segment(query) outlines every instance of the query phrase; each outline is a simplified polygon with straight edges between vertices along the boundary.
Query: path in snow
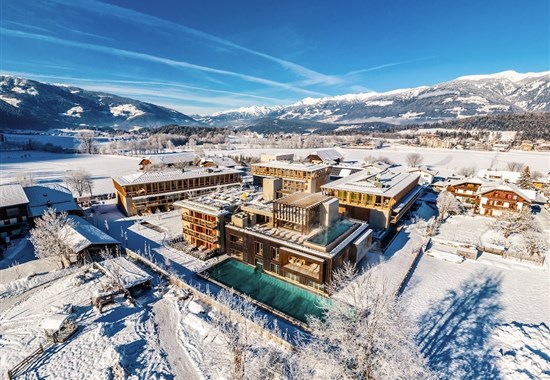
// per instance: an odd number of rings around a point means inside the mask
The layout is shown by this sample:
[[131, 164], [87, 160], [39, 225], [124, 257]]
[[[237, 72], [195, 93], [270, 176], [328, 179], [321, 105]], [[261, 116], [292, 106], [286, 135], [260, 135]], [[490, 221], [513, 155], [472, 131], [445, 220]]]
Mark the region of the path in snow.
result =
[[179, 315], [167, 299], [161, 299], [153, 305], [153, 310], [156, 323], [159, 328], [159, 340], [163, 349], [168, 355], [168, 360], [170, 364], [172, 372], [176, 379], [195, 380], [200, 380], [202, 379], [187, 351], [181, 344], [176, 333], [179, 327]]

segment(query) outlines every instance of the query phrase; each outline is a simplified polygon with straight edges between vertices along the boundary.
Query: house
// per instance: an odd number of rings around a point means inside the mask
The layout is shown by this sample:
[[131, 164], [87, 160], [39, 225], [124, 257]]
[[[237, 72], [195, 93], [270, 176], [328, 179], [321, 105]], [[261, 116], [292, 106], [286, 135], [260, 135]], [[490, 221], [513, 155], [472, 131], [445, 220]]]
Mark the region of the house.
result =
[[482, 186], [488, 183], [488, 181], [484, 179], [476, 177], [469, 177], [451, 181], [449, 182], [446, 188], [446, 190], [454, 196], [466, 207], [474, 208], [478, 200], [478, 192], [481, 187]]
[[530, 151], [534, 150], [535, 144], [532, 142], [528, 140], [523, 140], [521, 144], [520, 145], [520, 150], [526, 151]]
[[406, 170], [410, 173], [418, 173], [420, 176], [419, 183], [422, 185], [429, 185], [433, 183], [434, 179], [438, 173], [438, 171], [429, 167], [421, 166], [422, 167], [417, 167]]
[[422, 191], [422, 187], [418, 185], [420, 175], [416, 173], [386, 171], [378, 173], [367, 170], [364, 170], [321, 186], [323, 194], [337, 198], [340, 205], [340, 213], [346, 217], [367, 221], [373, 229], [381, 230], [389, 228], [391, 224], [396, 224], [404, 214], [408, 211]]
[[333, 165], [334, 164], [338, 164], [343, 162], [344, 157], [336, 149], [330, 148], [324, 148], [322, 149], [318, 149], [312, 152], [306, 157], [305, 161], [310, 162], [316, 164], [324, 163]]
[[40, 185], [24, 187], [24, 191], [29, 201], [28, 206], [28, 216], [31, 220], [38, 217], [41, 217], [45, 211], [49, 208], [55, 209], [57, 213], [66, 212], [69, 214], [80, 215], [82, 214], [82, 210], [77, 204], [71, 191], [65, 187], [57, 184], [48, 184], [46, 185]]
[[194, 152], [190, 151], [185, 152], [166, 154], [160, 154], [150, 155], [145, 157], [140, 161], [139, 166], [141, 170], [146, 170], [152, 167], [160, 167], [189, 166], [193, 164], [197, 156]]
[[261, 163], [265, 163], [273, 161], [293, 161], [294, 159], [294, 154], [292, 153], [275, 153], [273, 154], [261, 154], [260, 157], [260, 161]]
[[510, 150], [510, 145], [506, 143], [495, 143], [494, 142], [492, 151], [505, 152], [506, 152]]
[[252, 164], [253, 185], [261, 187], [264, 187], [264, 179], [274, 182], [277, 187], [275, 190], [281, 194], [289, 194], [295, 192], [315, 193], [320, 191], [322, 185], [328, 182], [331, 170], [330, 166], [323, 163], [316, 164], [310, 163], [275, 161], [271, 162]]
[[238, 165], [233, 159], [229, 157], [224, 156], [222, 157], [212, 157], [202, 158], [199, 163], [199, 166], [204, 167], [221, 167], [230, 168], [235, 169]]
[[11, 243], [11, 239], [20, 236], [23, 232], [27, 223], [28, 213], [27, 208], [29, 201], [22, 186], [18, 184], [12, 185], [4, 185], [0, 186], [0, 243], [3, 245], [8, 245]]
[[152, 212], [159, 210], [168, 210], [172, 208], [174, 202], [223, 188], [239, 186], [241, 173], [239, 170], [223, 168], [201, 168], [192, 170], [172, 170], [136, 173], [122, 176], [116, 176], [112, 178], [116, 194], [118, 207], [128, 216]]
[[230, 256], [281, 279], [315, 291], [324, 292], [331, 279], [332, 271], [347, 261], [358, 263], [364, 258], [372, 242], [372, 232], [367, 223], [340, 218], [338, 211], [338, 200], [320, 193], [304, 193], [298, 192], [270, 202], [244, 201], [238, 213], [232, 215], [230, 222], [225, 225], [226, 253]]
[[64, 226], [60, 233], [63, 239], [71, 250], [71, 262], [81, 262], [85, 260], [96, 260], [102, 258], [102, 252], [107, 252], [112, 255], [116, 254], [119, 248], [120, 243], [115, 239], [80, 217], [75, 215], [69, 215], [68, 219], [71, 223]]
[[506, 211], [521, 211], [526, 207], [530, 207], [531, 203], [535, 201], [536, 197], [536, 192], [532, 190], [527, 190], [521, 189], [512, 184], [500, 183], [501, 184], [489, 183], [479, 189], [479, 212], [481, 215], [492, 216], [497, 216]]
[[509, 183], [516, 183], [519, 178], [522, 174], [520, 172], [500, 170], [484, 169], [479, 171], [477, 176], [480, 178], [485, 179], [489, 181], [495, 181], [499, 182], [501, 181]]

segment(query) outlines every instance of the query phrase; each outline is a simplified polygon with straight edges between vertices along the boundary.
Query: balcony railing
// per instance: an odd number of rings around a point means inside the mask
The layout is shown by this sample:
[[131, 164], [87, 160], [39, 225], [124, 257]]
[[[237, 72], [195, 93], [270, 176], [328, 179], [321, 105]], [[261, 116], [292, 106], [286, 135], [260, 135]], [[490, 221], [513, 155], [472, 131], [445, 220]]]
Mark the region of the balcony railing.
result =
[[203, 219], [187, 214], [183, 214], [182, 217], [183, 220], [199, 225], [205, 227], [212, 229], [216, 228], [218, 224], [217, 221], [211, 221]]
[[185, 235], [193, 236], [194, 237], [212, 243], [217, 243], [218, 241], [218, 236], [209, 235], [207, 234], [196, 231], [184, 226], [183, 229]]

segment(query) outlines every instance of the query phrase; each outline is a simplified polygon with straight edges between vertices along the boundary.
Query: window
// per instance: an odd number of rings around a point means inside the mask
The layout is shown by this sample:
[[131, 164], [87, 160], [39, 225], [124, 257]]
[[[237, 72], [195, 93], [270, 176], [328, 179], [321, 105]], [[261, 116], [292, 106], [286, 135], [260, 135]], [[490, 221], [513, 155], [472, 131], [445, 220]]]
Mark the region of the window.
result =
[[275, 273], [279, 274], [279, 270], [280, 268], [278, 264], [271, 263], [270, 266], [270, 271]]
[[255, 261], [255, 265], [257, 269], [263, 270], [263, 261], [260, 259], [256, 259]]
[[299, 276], [295, 274], [287, 272], [285, 273], [285, 277], [293, 281], [299, 282]]
[[19, 215], [19, 208], [17, 207], [13, 207], [15, 208], [10, 208], [6, 209], [6, 213], [9, 218], [15, 217]]
[[263, 243], [261, 242], [255, 241], [254, 244], [255, 250], [255, 254], [258, 255], [263, 255]]
[[231, 234], [230, 233], [229, 238], [230, 242], [242, 244], [243, 242], [243, 237], [241, 236], [239, 236]]
[[271, 247], [271, 259], [274, 260], [279, 260], [279, 247]]

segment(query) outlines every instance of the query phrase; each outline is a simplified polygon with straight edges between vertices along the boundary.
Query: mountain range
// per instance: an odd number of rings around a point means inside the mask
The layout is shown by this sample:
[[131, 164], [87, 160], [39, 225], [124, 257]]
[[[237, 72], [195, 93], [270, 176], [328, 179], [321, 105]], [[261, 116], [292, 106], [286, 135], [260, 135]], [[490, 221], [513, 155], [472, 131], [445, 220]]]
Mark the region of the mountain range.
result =
[[348, 128], [360, 125], [423, 123], [458, 119], [474, 116], [550, 111], [550, 72], [520, 74], [511, 70], [495, 74], [467, 76], [430, 86], [395, 90], [381, 93], [372, 92], [321, 98], [307, 98], [290, 105], [245, 107], [216, 113], [208, 116], [189, 116], [174, 110], [152, 104], [101, 92], [90, 91], [75, 87], [44, 83], [11, 76], [0, 76], [0, 121], [5, 127], [30, 129], [62, 127], [106, 126], [123, 128], [140, 127], [154, 127], [170, 124], [211, 126], [258, 127], [263, 131], [277, 131], [322, 129], [326, 130]]
[[405, 124], [430, 122], [485, 115], [550, 111], [550, 72], [520, 74], [512, 71], [506, 71], [498, 74], [459, 77], [454, 80], [430, 86], [395, 90], [381, 93], [372, 92], [321, 98], [307, 98], [288, 106], [263, 107], [255, 106], [220, 112], [197, 120], [202, 123], [213, 126], [230, 124], [235, 126], [244, 125], [251, 125], [255, 122], [265, 123], [266, 119], [279, 120], [279, 124], [289, 121], [307, 120], [327, 124], [345, 125], [367, 123]]
[[156, 127], [171, 124], [197, 124], [193, 118], [174, 110], [148, 103], [103, 92], [90, 91], [75, 87], [56, 84], [47, 84], [32, 80], [16, 77], [2, 75], [0, 79], [0, 124], [7, 128], [30, 129], [69, 128], [90, 127], [117, 127], [126, 129], [134, 127]]

